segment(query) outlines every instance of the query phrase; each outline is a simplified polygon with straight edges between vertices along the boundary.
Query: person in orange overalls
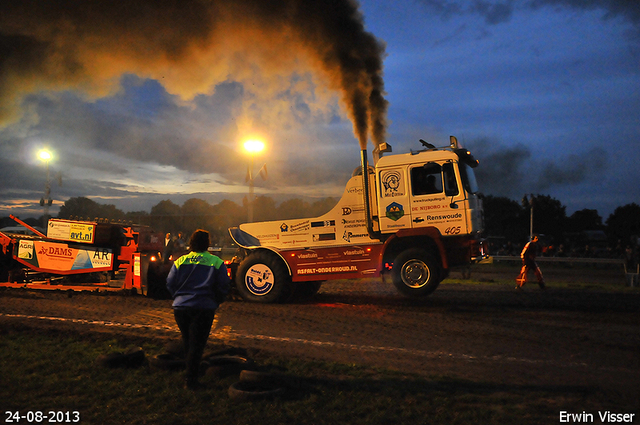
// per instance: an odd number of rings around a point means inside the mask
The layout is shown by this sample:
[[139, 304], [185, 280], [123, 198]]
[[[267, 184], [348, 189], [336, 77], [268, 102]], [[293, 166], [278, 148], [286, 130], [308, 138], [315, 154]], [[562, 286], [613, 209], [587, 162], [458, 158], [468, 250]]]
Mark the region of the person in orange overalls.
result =
[[531, 241], [527, 243], [521, 253], [523, 265], [519, 275], [516, 279], [517, 284], [516, 289], [521, 289], [527, 281], [527, 276], [530, 269], [534, 271], [540, 287], [542, 289], [546, 288], [542, 273], [535, 260], [539, 249], [539, 239], [537, 235], [534, 235]]

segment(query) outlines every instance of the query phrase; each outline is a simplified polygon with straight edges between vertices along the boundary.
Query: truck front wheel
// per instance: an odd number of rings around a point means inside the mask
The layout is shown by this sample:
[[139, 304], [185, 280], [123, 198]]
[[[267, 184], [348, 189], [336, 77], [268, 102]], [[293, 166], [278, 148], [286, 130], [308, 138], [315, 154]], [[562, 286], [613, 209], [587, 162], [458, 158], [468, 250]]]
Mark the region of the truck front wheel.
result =
[[290, 284], [290, 276], [286, 267], [282, 261], [274, 255], [264, 252], [259, 251], [251, 254], [244, 259], [240, 265], [236, 277], [236, 286], [242, 298], [247, 301], [265, 303], [271, 303], [278, 302], [281, 298]]
[[403, 251], [395, 258], [391, 272], [392, 280], [398, 291], [407, 296], [414, 297], [420, 297], [429, 295], [436, 289], [440, 282], [439, 275], [440, 275], [437, 263], [427, 251], [414, 248]]

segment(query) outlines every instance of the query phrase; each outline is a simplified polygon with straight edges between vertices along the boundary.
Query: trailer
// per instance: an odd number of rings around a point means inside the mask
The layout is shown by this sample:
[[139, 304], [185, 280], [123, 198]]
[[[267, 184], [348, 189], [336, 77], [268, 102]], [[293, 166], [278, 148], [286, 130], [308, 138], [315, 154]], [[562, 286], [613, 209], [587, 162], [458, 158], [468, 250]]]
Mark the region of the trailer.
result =
[[167, 271], [167, 264], [161, 261], [161, 253], [163, 246], [163, 235], [146, 226], [114, 222], [103, 220], [84, 221], [52, 218], [48, 222], [45, 234], [25, 223], [11, 214], [12, 219], [32, 232], [31, 234], [4, 232], [0, 231], [0, 285], [33, 284], [80, 285], [89, 289], [94, 284], [106, 284], [114, 280], [119, 282], [114, 286], [122, 290], [130, 290], [146, 296], [162, 296], [166, 290], [164, 281]]

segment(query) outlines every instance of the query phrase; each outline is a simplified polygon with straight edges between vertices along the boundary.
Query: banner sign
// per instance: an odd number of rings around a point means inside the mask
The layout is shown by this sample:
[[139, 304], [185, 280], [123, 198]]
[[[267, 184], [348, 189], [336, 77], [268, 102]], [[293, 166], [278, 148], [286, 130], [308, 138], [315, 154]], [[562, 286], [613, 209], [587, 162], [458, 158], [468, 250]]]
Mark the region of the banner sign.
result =
[[49, 220], [48, 224], [47, 235], [50, 238], [71, 241], [75, 241], [89, 243], [94, 243], [95, 228], [95, 224], [69, 222], [53, 220]]
[[17, 247], [17, 259], [27, 265], [36, 270], [67, 274], [88, 272], [107, 271], [112, 269], [113, 263], [113, 253], [111, 249], [95, 247], [77, 248], [72, 247], [67, 244], [41, 241], [27, 240], [20, 240]]

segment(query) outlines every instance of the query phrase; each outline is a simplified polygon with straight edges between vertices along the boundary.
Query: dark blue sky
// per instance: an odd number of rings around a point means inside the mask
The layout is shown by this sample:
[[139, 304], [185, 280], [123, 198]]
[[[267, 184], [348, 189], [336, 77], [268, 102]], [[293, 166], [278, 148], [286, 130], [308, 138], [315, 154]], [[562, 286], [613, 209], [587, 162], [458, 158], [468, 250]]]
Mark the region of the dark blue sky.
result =
[[[201, 197], [215, 204], [225, 197], [239, 202], [247, 191], [245, 177], [248, 160], [240, 145], [245, 138], [256, 134], [267, 142], [267, 151], [256, 158], [256, 169], [266, 161], [270, 179], [258, 183], [257, 191], [281, 200], [289, 196], [338, 197], [359, 158], [359, 145], [340, 95], [310, 61], [286, 44], [271, 43], [254, 61], [253, 41], [258, 44], [262, 33], [250, 29], [226, 37], [222, 47], [209, 51], [203, 42], [182, 61], [154, 60], [152, 47], [145, 51], [143, 35], [134, 44], [152, 58], [153, 66], [128, 65], [129, 57], [117, 57], [118, 45], [98, 54], [88, 79], [31, 79], [17, 95], [1, 99], [6, 110], [16, 112], [0, 126], [0, 215], [16, 214], [24, 217], [42, 214], [38, 203], [44, 189], [44, 166], [34, 157], [38, 149], [47, 146], [54, 152], [51, 171], [62, 175], [63, 186], [53, 185], [52, 194], [57, 206], [72, 196], [87, 196], [101, 203], [111, 203], [126, 211], [147, 210], [164, 198], [180, 204], [190, 197]], [[618, 206], [640, 201], [640, 13], [634, 1], [457, 1], [401, 0], [392, 2], [362, 1], [360, 6], [366, 30], [385, 43], [384, 80], [388, 110], [387, 138], [397, 154], [418, 148], [420, 137], [437, 145], [446, 145], [450, 134], [454, 135], [482, 161], [477, 172], [483, 193], [519, 199], [526, 193], [549, 195], [566, 204], [568, 215], [583, 208], [596, 209], [604, 219]], [[22, 79], [0, 72], [5, 84]], [[0, 35], [8, 33], [5, 23], [0, 23]]]

